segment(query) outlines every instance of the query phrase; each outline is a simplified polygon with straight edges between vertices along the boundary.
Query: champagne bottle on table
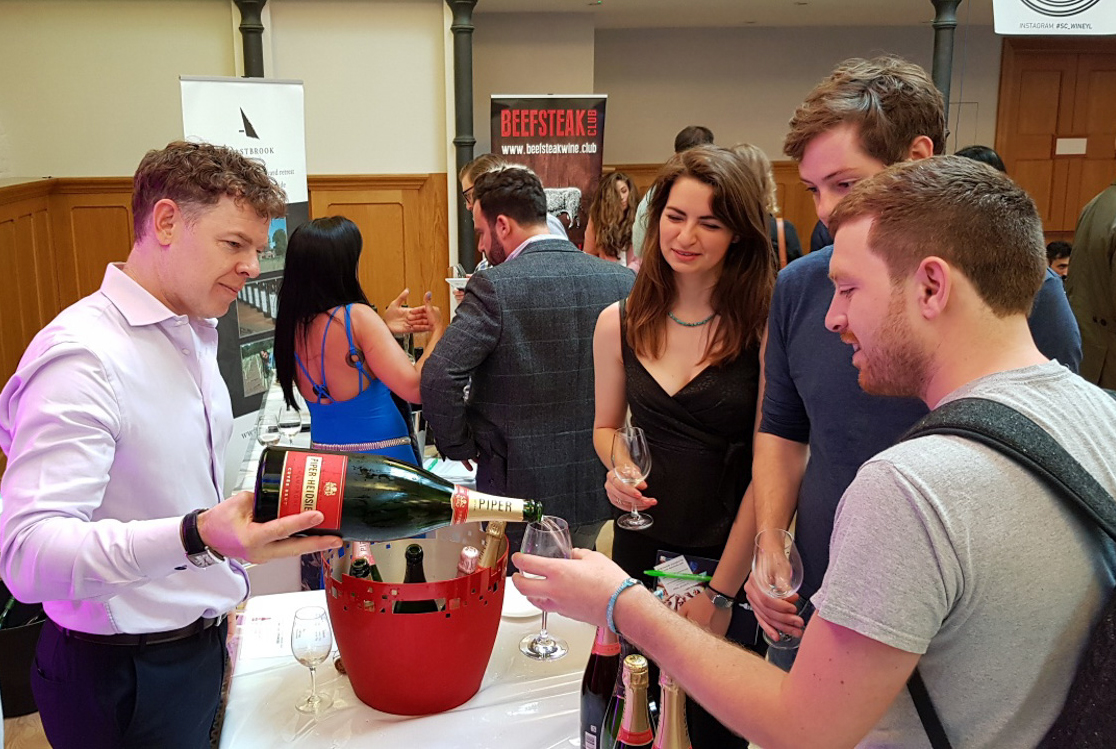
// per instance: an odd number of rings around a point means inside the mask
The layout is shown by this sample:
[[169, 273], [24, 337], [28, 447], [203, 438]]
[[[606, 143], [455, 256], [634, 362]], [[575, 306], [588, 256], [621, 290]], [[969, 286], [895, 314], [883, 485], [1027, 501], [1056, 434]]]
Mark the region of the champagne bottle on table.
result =
[[492, 520], [487, 523], [484, 547], [478, 564], [478, 568], [493, 569], [499, 560], [503, 547], [506, 529], [506, 522], [502, 520]]
[[625, 698], [621, 722], [617, 737], [616, 749], [626, 749], [650, 746], [653, 740], [647, 694], [649, 681], [648, 662], [642, 655], [629, 655], [623, 661], [623, 677], [625, 688]]
[[652, 749], [692, 749], [686, 721], [686, 694], [667, 673], [661, 671], [659, 682], [661, 692], [662, 712]]
[[620, 664], [620, 647], [619, 638], [606, 627], [598, 627], [587, 666], [582, 679], [580, 712], [581, 728], [581, 749], [602, 749], [602, 731]]
[[599, 745], [606, 749], [613, 749], [616, 745], [624, 709], [626, 691], [625, 687], [623, 663], [628, 655], [638, 654], [637, 650], [631, 642], [619, 636], [620, 649], [619, 658], [620, 666], [615, 673], [615, 683], [609, 703], [601, 727], [601, 738]]
[[542, 504], [536, 501], [494, 496], [455, 485], [442, 478], [406, 463], [378, 455], [354, 453], [326, 453], [290, 448], [267, 447], [262, 453], [257, 473], [254, 520], [262, 522], [312, 509], [321, 510], [325, 516], [323, 523], [305, 533], [337, 535], [348, 540], [386, 541], [413, 536], [448, 525], [478, 520], [535, 521], [543, 516]]
[[[424, 555], [423, 548], [417, 544], [410, 544], [405, 551], [406, 568], [403, 584], [426, 583], [423, 561]], [[438, 606], [435, 600], [418, 600], [416, 601], [398, 601], [394, 604], [393, 613], [402, 614], [409, 614], [437, 612]]]

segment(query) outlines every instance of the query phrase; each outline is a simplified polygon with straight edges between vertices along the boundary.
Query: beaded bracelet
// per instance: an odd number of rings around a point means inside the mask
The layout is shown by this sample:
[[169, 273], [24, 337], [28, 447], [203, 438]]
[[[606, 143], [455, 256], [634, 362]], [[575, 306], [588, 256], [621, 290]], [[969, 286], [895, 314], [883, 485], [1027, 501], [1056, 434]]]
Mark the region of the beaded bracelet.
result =
[[621, 593], [633, 586], [640, 584], [640, 580], [630, 577], [623, 581], [612, 595], [608, 603], [606, 613], [606, 619], [608, 627], [613, 634], [620, 635], [615, 623], [614, 616], [614, 611], [617, 600]]

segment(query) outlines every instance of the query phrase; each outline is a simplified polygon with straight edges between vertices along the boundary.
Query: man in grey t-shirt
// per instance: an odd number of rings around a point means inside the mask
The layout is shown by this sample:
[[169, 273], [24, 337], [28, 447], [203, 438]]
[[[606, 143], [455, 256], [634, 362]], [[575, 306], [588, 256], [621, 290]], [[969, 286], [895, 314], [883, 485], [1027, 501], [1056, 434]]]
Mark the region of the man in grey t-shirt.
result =
[[[931, 436], [892, 447], [866, 463], [844, 495], [836, 519], [829, 566], [794, 665], [788, 674], [679, 618], [601, 555], [576, 549], [570, 561], [516, 555], [518, 568], [545, 579], [515, 578], [516, 587], [544, 609], [618, 629], [721, 721], [762, 747], [799, 746], [929, 747], [904, 685], [917, 665], [954, 748], [1035, 746], [1063, 705], [1076, 664], [1113, 582], [1116, 554], [1098, 530], [1078, 518], [1045, 484], [1011, 461], [980, 444], [956, 437]], [[825, 324], [852, 348], [861, 387], [873, 394], [921, 398], [930, 408], [965, 395], [992, 398], [1016, 407], [1051, 432], [1111, 494], [1116, 492], [1116, 400], [1040, 354], [1028, 329], [1027, 314], [1045, 273], [1044, 239], [1036, 206], [1022, 189], [987, 165], [949, 155], [899, 164], [857, 184], [830, 217], [836, 240], [829, 270], [835, 289]]]

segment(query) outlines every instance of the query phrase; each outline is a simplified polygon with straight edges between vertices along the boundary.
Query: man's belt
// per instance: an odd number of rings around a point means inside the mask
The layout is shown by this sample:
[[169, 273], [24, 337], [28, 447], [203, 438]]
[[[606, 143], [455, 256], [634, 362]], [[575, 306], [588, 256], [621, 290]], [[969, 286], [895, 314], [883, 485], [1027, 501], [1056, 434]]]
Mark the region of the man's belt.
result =
[[141, 634], [117, 634], [107, 635], [87, 633], [58, 627], [65, 636], [78, 640], [97, 644], [117, 646], [132, 646], [155, 645], [169, 643], [186, 639], [223, 623], [225, 615], [214, 618], [200, 618], [188, 625], [174, 630]]

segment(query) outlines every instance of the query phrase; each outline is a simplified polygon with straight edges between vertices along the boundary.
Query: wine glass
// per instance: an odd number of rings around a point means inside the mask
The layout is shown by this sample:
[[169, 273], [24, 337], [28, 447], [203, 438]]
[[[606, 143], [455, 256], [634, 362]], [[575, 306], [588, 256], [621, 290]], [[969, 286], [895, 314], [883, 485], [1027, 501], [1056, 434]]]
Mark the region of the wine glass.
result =
[[316, 713], [329, 707], [333, 701], [331, 697], [317, 692], [316, 685], [315, 669], [328, 658], [332, 649], [332, 636], [330, 624], [325, 609], [317, 606], [308, 606], [296, 610], [291, 632], [291, 650], [297, 661], [310, 669], [311, 689], [309, 696], [297, 705], [298, 711], [306, 713]]
[[293, 445], [293, 439], [301, 430], [302, 423], [301, 414], [297, 408], [290, 406], [285, 406], [279, 410], [277, 417], [278, 430], [287, 437], [289, 443]]
[[261, 414], [257, 424], [257, 441], [265, 447], [275, 445], [280, 442], [282, 435], [279, 430], [278, 420], [275, 416], [266, 414]]
[[[801, 557], [795, 545], [793, 537], [788, 531], [777, 528], [769, 528], [762, 531], [756, 536], [752, 572], [759, 587], [764, 593], [774, 598], [783, 599], [788, 598], [797, 592], [802, 582], [804, 573]], [[764, 639], [771, 648], [790, 650], [799, 647], [801, 638], [782, 632], [778, 640], [772, 640], [764, 631]]]
[[[639, 427], [625, 426], [616, 430], [614, 435], [611, 455], [614, 475], [623, 483], [633, 487], [643, 482], [650, 473], [652, 462], [651, 454], [644, 431]], [[619, 527], [629, 530], [641, 530], [650, 527], [654, 522], [652, 517], [640, 513], [633, 503], [629, 514], [620, 517], [616, 522]]]
[[[526, 527], [520, 550], [524, 553], [553, 558], [571, 558], [572, 542], [567, 522], [563, 519], [551, 516], [543, 516], [539, 521], [529, 523]], [[568, 651], [568, 644], [559, 638], [554, 637], [547, 632], [547, 612], [543, 610], [540, 633], [526, 636], [520, 643], [520, 651], [532, 659], [546, 661], [556, 660], [566, 655]]]

